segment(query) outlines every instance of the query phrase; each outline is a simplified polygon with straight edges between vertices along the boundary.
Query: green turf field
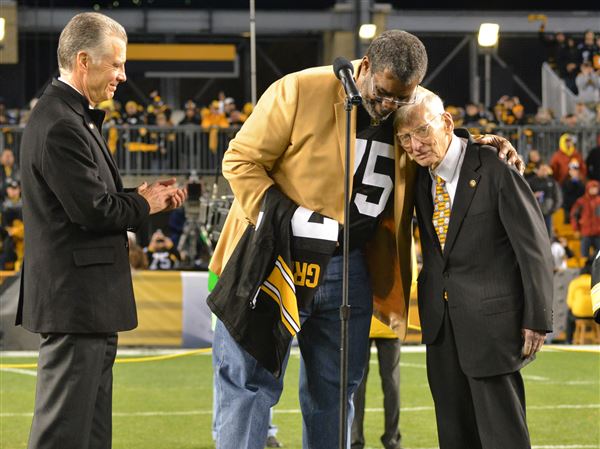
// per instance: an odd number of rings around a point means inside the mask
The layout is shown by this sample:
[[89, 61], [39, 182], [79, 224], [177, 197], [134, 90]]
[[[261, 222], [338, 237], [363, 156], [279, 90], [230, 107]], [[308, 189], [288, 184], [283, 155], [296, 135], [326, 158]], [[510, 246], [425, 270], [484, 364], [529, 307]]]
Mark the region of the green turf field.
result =
[[[211, 438], [212, 376], [210, 355], [195, 355], [168, 360], [138, 363], [117, 364], [114, 370], [113, 449], [208, 449], [214, 447]], [[545, 351], [538, 355], [538, 360], [523, 370], [527, 391], [528, 418], [534, 449], [558, 449], [600, 448], [600, 354], [591, 352], [580, 353]], [[434, 416], [431, 399], [426, 379], [424, 353], [402, 353], [401, 389], [402, 402], [401, 427], [404, 448], [411, 449], [437, 447]], [[34, 399], [35, 377], [22, 372], [0, 370], [0, 449], [26, 448]], [[286, 386], [280, 402], [275, 408], [274, 422], [279, 428], [278, 437], [287, 449], [301, 448], [301, 422], [297, 394], [299, 358], [292, 353], [285, 380]], [[380, 448], [379, 436], [383, 427], [382, 397], [374, 354], [367, 389], [367, 411], [365, 419], [365, 433], [368, 448]], [[35, 359], [2, 357], [1, 363], [32, 363]]]

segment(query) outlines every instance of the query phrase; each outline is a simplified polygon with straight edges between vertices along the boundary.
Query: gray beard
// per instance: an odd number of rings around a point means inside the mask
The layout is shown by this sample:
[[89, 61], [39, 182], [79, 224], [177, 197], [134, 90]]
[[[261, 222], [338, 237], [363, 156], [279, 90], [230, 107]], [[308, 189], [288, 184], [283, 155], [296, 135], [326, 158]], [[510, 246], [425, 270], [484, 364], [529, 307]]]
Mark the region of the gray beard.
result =
[[393, 111], [389, 111], [383, 115], [377, 112], [376, 108], [377, 102], [373, 100], [368, 100], [363, 94], [363, 99], [362, 104], [365, 109], [370, 116], [376, 121], [380, 121], [384, 120], [390, 116]]

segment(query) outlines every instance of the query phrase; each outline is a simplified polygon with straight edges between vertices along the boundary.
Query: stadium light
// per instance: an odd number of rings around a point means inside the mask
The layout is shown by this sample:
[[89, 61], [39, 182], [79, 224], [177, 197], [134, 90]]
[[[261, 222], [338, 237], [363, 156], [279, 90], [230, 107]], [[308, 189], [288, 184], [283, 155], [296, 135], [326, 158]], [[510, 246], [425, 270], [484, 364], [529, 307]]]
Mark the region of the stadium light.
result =
[[374, 24], [370, 24], [364, 23], [366, 24], [362, 24], [359, 30], [359, 37], [362, 39], [368, 40], [369, 39], [373, 39], [376, 33], [377, 29], [376, 25]]
[[0, 18], [0, 42], [1, 44], [4, 40], [5, 34], [5, 20], [4, 18]]
[[498, 41], [499, 25], [494, 23], [482, 23], [480, 26], [478, 36], [478, 44], [482, 47], [494, 47], [497, 45]]
[[478, 43], [480, 48], [480, 52], [484, 54], [484, 94], [485, 96], [484, 103], [487, 109], [491, 106], [491, 54], [496, 51], [498, 41], [499, 25], [494, 23], [482, 23], [480, 26], [478, 36]]

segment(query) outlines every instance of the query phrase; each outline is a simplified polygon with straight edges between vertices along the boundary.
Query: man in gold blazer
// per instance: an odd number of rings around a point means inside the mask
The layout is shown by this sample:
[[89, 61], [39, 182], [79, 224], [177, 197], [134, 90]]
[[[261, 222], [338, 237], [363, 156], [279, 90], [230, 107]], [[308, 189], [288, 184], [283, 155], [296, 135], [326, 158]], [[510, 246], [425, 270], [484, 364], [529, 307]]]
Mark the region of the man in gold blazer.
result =
[[[220, 275], [247, 225], [255, 225], [265, 190], [274, 185], [296, 204], [344, 223], [344, 179], [346, 168], [353, 174], [350, 203], [349, 292], [350, 305], [348, 363], [348, 430], [353, 418], [352, 396], [362, 378], [367, 350], [370, 322], [373, 313], [403, 337], [407, 326], [407, 309], [411, 277], [411, 225], [416, 167], [401, 148], [394, 144], [393, 112], [404, 105], [414, 103], [427, 67], [427, 55], [422, 42], [410, 33], [391, 29], [373, 40], [363, 59], [354, 62], [355, 78], [364, 102], [352, 112], [351, 127], [352, 138], [350, 167], [345, 167], [345, 94], [331, 67], [313, 68], [288, 75], [272, 84], [259, 100], [252, 114], [231, 142], [223, 161], [223, 173], [232, 188], [235, 198], [211, 262], [211, 270]], [[303, 448], [330, 449], [339, 446], [340, 307], [342, 300], [342, 249], [341, 244], [331, 260], [311, 304], [299, 311], [301, 327], [297, 337], [301, 353], [300, 398], [303, 420]], [[233, 339], [221, 321], [217, 321], [213, 345], [213, 364], [215, 372], [215, 418], [217, 449], [263, 448], [266, 440], [270, 407], [277, 403], [283, 387], [283, 374], [278, 379], [260, 365]]]

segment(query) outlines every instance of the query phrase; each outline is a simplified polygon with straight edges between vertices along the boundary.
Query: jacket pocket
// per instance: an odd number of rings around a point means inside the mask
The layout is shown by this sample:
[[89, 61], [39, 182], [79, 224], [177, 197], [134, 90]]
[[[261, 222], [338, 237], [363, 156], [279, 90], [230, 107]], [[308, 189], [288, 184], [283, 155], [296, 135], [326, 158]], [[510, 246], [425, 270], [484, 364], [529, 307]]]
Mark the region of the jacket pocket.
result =
[[85, 266], [103, 264], [113, 264], [115, 261], [115, 249], [112, 247], [101, 247], [97, 248], [91, 248], [77, 249], [73, 250], [73, 258], [75, 266]]
[[481, 305], [481, 310], [484, 315], [490, 315], [502, 313], [511, 311], [518, 310], [522, 307], [522, 301], [520, 297], [515, 295], [505, 295], [507, 296], [502, 296], [483, 299]]
[[470, 215], [469, 214], [464, 217], [463, 221], [463, 225], [479, 224], [481, 222], [490, 219], [494, 219], [495, 212], [492, 210], [489, 210]]

